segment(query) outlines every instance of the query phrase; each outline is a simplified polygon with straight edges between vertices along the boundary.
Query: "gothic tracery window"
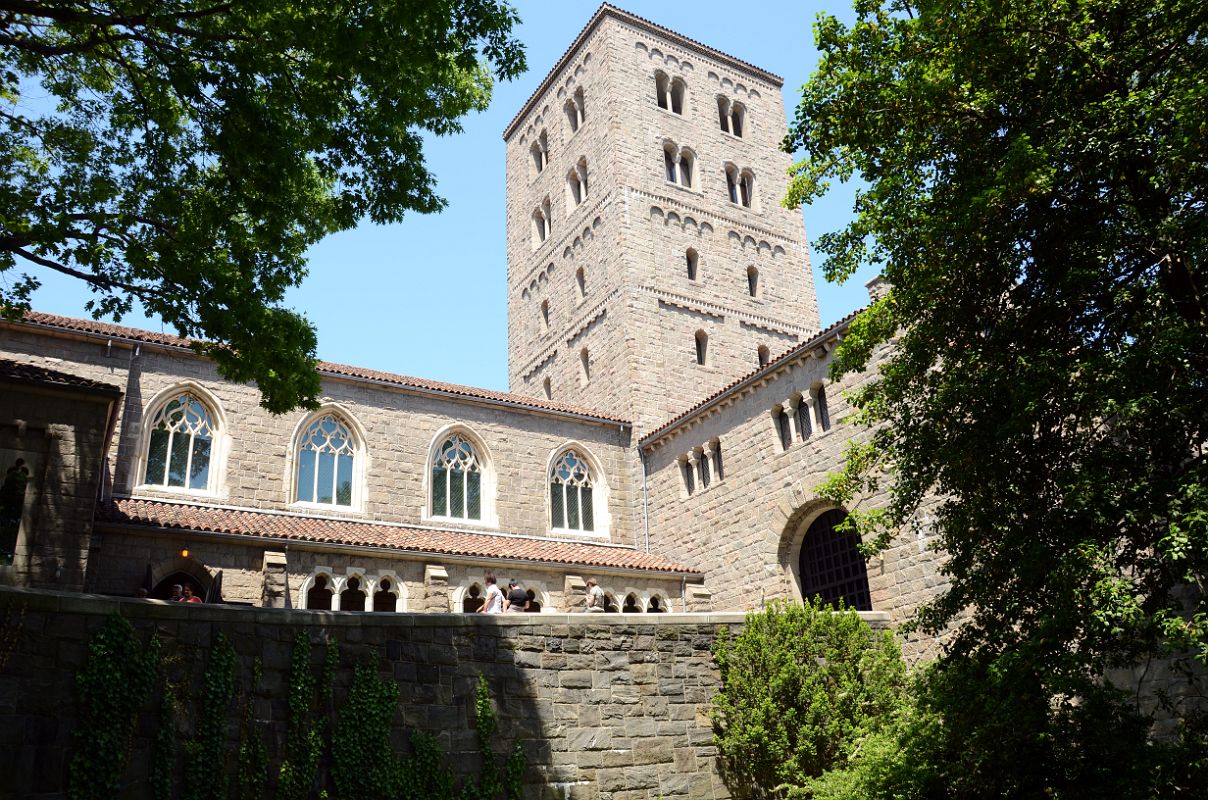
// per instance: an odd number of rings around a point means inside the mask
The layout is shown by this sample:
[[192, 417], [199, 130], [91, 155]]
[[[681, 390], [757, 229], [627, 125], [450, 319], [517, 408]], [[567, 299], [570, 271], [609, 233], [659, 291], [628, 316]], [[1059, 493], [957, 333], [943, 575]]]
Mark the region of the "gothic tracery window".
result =
[[452, 434], [442, 444], [438, 450], [432, 467], [431, 480], [432, 515], [476, 520], [481, 519], [482, 509], [481, 495], [482, 475], [481, 465], [473, 446], [467, 439], [458, 434]]
[[148, 448], [144, 482], [150, 485], [197, 490], [209, 489], [210, 467], [215, 428], [209, 409], [195, 396], [188, 392], [182, 392], [163, 405], [152, 420]]
[[550, 475], [550, 493], [552, 528], [559, 529], [594, 532], [593, 481], [587, 462], [575, 450], [568, 450], [561, 455], [555, 463]]
[[300, 502], [345, 506], [352, 506], [354, 464], [356, 456], [356, 443], [347, 425], [335, 415], [329, 413], [317, 418], [306, 428], [299, 441], [297, 456], [298, 462], [295, 499]]

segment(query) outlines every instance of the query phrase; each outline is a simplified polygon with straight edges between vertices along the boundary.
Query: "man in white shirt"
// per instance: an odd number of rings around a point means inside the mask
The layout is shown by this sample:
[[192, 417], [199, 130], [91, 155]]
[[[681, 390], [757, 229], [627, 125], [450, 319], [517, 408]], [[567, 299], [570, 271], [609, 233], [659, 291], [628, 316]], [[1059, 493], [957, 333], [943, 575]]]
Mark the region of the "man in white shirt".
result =
[[488, 613], [493, 614], [502, 613], [503, 609], [503, 594], [497, 585], [495, 576], [488, 572], [483, 579], [486, 586], [486, 593], [485, 602], [479, 610], [480, 613]]
[[589, 578], [586, 582], [587, 586], [586, 603], [586, 611], [590, 613], [600, 613], [605, 611], [605, 598], [604, 593], [595, 578]]

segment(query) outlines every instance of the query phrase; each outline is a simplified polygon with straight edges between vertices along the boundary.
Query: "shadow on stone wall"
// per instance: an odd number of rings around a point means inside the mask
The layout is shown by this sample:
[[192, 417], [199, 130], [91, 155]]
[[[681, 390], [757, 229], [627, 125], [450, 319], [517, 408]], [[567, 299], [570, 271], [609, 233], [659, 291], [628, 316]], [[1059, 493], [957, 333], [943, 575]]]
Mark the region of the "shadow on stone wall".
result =
[[[234, 644], [240, 693], [249, 685], [253, 660], [262, 659], [264, 676], [254, 700], [254, 717], [268, 730], [270, 764], [277, 765], [285, 747], [288, 680], [295, 636], [301, 631], [315, 646], [332, 639], [340, 646], [331, 707], [340, 709], [357, 665], [376, 658], [380, 676], [391, 678], [400, 690], [400, 709], [390, 733], [397, 752], [405, 752], [412, 732], [434, 735], [462, 780], [480, 769], [472, 706], [479, 675], [487, 679], [500, 726], [493, 746], [501, 762], [516, 741], [526, 753], [525, 798], [727, 798], [729, 794], [717, 774], [707, 707], [718, 681], [710, 650], [718, 627], [738, 625], [743, 615], [532, 615], [362, 614], [175, 605], [153, 601], [0, 589], [0, 797], [64, 797], [76, 706], [74, 675], [85, 662], [89, 638], [116, 612], [130, 621], [144, 643], [156, 634], [177, 659], [185, 691], [197, 694], [211, 649], [219, 632]], [[139, 718], [122, 797], [152, 797], [147, 780], [158, 717], [150, 706]], [[236, 768], [240, 712], [233, 706], [226, 722], [229, 772]], [[311, 646], [312, 674], [320, 673], [326, 648]], [[181, 739], [193, 737], [194, 722], [181, 722]]]

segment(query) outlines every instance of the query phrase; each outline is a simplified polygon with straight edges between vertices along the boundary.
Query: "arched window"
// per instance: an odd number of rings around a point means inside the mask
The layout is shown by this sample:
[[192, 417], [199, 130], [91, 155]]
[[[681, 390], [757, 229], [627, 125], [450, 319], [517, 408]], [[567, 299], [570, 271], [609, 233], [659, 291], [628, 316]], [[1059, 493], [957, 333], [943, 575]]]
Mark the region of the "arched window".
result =
[[708, 348], [708, 335], [702, 330], [698, 330], [695, 334], [695, 343], [696, 363], [699, 365], [705, 365], [707, 362]]
[[740, 204], [746, 208], [752, 208], [754, 204], [754, 174], [749, 170], [743, 170], [739, 177], [739, 192]]
[[727, 189], [727, 195], [730, 202], [736, 205], [739, 204], [739, 199], [738, 186], [739, 176], [737, 168], [731, 164], [727, 164], [725, 168], [725, 173]]
[[674, 114], [682, 115], [684, 110], [684, 105], [686, 90], [686, 86], [683, 80], [679, 78], [675, 78], [671, 83], [670, 92], [670, 109]]
[[581, 158], [577, 164], [568, 172], [566, 180], [567, 184], [567, 199], [568, 209], [574, 209], [586, 200], [588, 188], [587, 173], [587, 162], [585, 158]]
[[825, 431], [829, 430], [830, 425], [828, 405], [824, 386], [820, 385], [816, 391], [816, 406], [820, 430]]
[[537, 598], [535, 590], [529, 588], [526, 593], [528, 600], [525, 610], [528, 613], [540, 613], [542, 609], [542, 602]]
[[804, 396], [797, 408], [797, 418], [800, 434], [802, 441], [808, 440], [812, 433], [812, 422], [811, 418], [810, 407]]
[[650, 613], [664, 613], [667, 611], [668, 603], [657, 595], [652, 595], [649, 601], [647, 612]]
[[692, 248], [688, 248], [686, 252], [687, 275], [689, 280], [696, 281], [698, 276], [699, 256], [696, 250]]
[[472, 444], [460, 434], [454, 433], [444, 440], [436, 452], [431, 472], [431, 499], [433, 516], [480, 520], [482, 515], [482, 472], [480, 462]]
[[210, 470], [213, 445], [216, 432], [211, 413], [204, 403], [195, 395], [186, 391], [176, 395], [161, 406], [152, 419], [148, 444], [144, 482], [149, 485], [196, 490], [210, 489]]
[[833, 509], [824, 513], [811, 524], [802, 540], [799, 565], [802, 597], [809, 599], [820, 597], [823, 603], [836, 607], [841, 600], [848, 608], [864, 611], [872, 611], [865, 559], [859, 552], [860, 536], [854, 532], [840, 532], [835, 530], [848, 516], [842, 509]]
[[669, 143], [664, 145], [664, 156], [665, 178], [669, 183], [677, 183], [677, 153], [674, 145]]
[[548, 299], [542, 301], [539, 307], [539, 332], [542, 334], [546, 333], [549, 329], [550, 312]]
[[642, 610], [640, 600], [635, 594], [631, 593], [625, 597], [622, 609], [622, 613], [642, 613]]
[[485, 599], [483, 595], [483, 589], [476, 583], [467, 588], [462, 601], [462, 611], [465, 613], [475, 613], [484, 605]]
[[594, 531], [593, 479], [587, 463], [575, 450], [567, 450], [556, 460], [550, 474], [550, 492], [552, 528], [579, 531]]
[[378, 583], [377, 589], [373, 596], [373, 612], [395, 612], [398, 608], [398, 595], [396, 594], [397, 588], [392, 578], [382, 578]]
[[745, 107], [739, 103], [734, 103], [731, 108], [730, 113], [730, 133], [737, 137], [741, 138], [743, 135], [745, 120]]
[[576, 281], [576, 293], [577, 301], [581, 302], [585, 298], [586, 292], [585, 275], [585, 271], [584, 267], [579, 267], [576, 271], [575, 279]]
[[364, 612], [366, 597], [363, 587], [362, 578], [353, 576], [347, 579], [344, 590], [340, 594], [340, 611]]
[[711, 479], [711, 469], [710, 458], [708, 450], [702, 450], [698, 458], [698, 470], [701, 488], [706, 489], [710, 485]]
[[353, 503], [354, 468], [357, 451], [356, 443], [348, 426], [336, 414], [328, 413], [314, 419], [304, 430], [299, 440], [297, 455], [296, 501], [350, 507]]
[[680, 458], [679, 462], [683, 477], [686, 491], [689, 496], [695, 494], [695, 478], [694, 469], [692, 463], [686, 456]]
[[588, 349], [585, 347], [580, 350], [580, 385], [583, 387], [587, 386], [590, 381], [591, 373], [591, 369]]
[[747, 271], [748, 290], [750, 297], [758, 297], [759, 293], [759, 272], [757, 268], [753, 266], [748, 266]]
[[606, 592], [604, 596], [604, 611], [607, 613], [618, 613], [619, 606], [615, 597], [612, 593]]
[[581, 87], [564, 103], [564, 111], [572, 134], [576, 132], [585, 120], [585, 114], [584, 93]]
[[552, 400], [552, 389], [551, 378], [547, 376], [543, 380], [543, 389], [546, 399]]
[[765, 345], [760, 345], [757, 350], [758, 362], [760, 367], [767, 366], [770, 360], [769, 348]]
[[539, 207], [532, 213], [534, 247], [535, 246], [545, 241], [548, 235], [548, 230], [547, 221], [544, 214]]
[[787, 451], [790, 447], [792, 443], [791, 423], [788, 413], [784, 410], [783, 406], [778, 406], [774, 411], [774, 415], [777, 432], [783, 450]]
[[724, 132], [729, 132], [730, 108], [730, 102], [725, 96], [717, 96], [718, 114], [720, 129]]
[[331, 610], [333, 593], [328, 576], [320, 574], [315, 577], [313, 583], [306, 596], [306, 609]]
[[679, 152], [679, 183], [686, 188], [692, 188], [694, 176], [694, 157], [693, 152], [685, 148]]
[[530, 151], [533, 163], [534, 171], [534, 175], [541, 173], [548, 164], [548, 137], [546, 131], [543, 130], [539, 136], [530, 147]]
[[661, 71], [655, 71], [656, 102], [659, 108], [670, 110], [670, 81], [667, 75]]

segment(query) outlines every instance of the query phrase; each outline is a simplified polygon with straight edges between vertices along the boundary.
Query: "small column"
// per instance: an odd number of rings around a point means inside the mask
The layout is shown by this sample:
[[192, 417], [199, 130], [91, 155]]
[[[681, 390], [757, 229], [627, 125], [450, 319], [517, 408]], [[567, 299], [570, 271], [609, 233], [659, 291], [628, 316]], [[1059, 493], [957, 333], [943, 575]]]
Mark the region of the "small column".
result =
[[822, 431], [817, 411], [817, 405], [816, 398], [811, 391], [802, 396], [808, 404], [809, 416], [812, 431], [816, 433]]
[[564, 607], [567, 612], [579, 612], [586, 610], [586, 584], [585, 579], [577, 575], [566, 575], [564, 581]]
[[264, 608], [286, 608], [286, 598], [288, 575], [286, 553], [277, 551], [265, 551], [263, 557], [262, 573], [263, 577], [262, 596], [261, 601]]
[[791, 435], [794, 441], [804, 441], [798, 418], [798, 410], [802, 397], [798, 396], [792, 398], [785, 404], [787, 408], [786, 412], [789, 416]]

